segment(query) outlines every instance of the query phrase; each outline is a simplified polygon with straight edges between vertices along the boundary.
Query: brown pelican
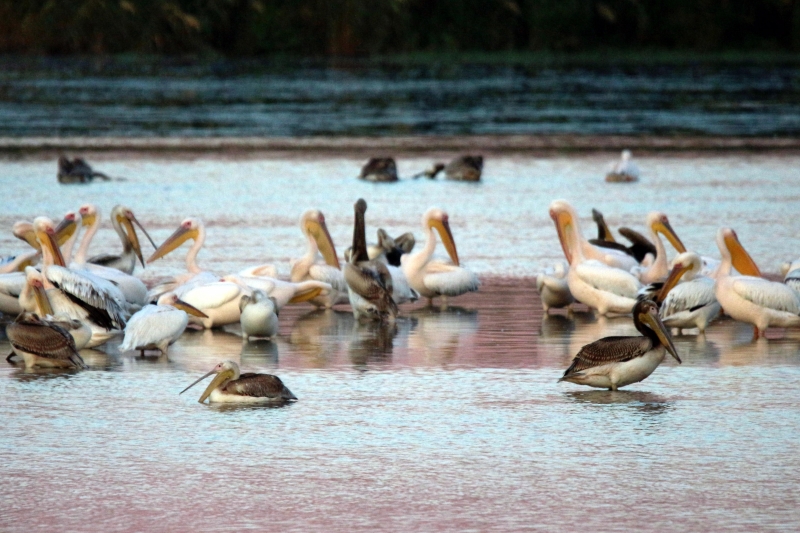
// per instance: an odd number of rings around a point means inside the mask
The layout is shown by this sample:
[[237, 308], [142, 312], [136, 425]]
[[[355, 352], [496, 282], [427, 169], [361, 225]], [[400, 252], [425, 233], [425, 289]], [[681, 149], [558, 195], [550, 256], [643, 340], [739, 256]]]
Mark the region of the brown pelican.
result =
[[213, 403], [280, 403], [298, 399], [295, 395], [289, 390], [277, 376], [267, 374], [249, 373], [241, 374], [238, 365], [232, 361], [225, 361], [217, 365], [209, 372], [194, 382], [181, 392], [181, 394], [210, 375], [217, 374], [198, 400], [201, 404], [207, 399]]
[[[478, 290], [480, 283], [476, 275], [472, 272], [460, 266], [457, 250], [450, 228], [448, 214], [439, 208], [431, 208], [422, 217], [422, 226], [427, 235], [425, 247], [417, 253], [411, 254], [406, 254], [401, 257], [401, 267], [411, 287], [421, 296], [430, 300], [438, 296], [456, 296], [469, 292]], [[433, 258], [437, 242], [434, 231], [434, 227], [438, 233], [451, 260], [449, 261]]]
[[240, 306], [241, 316], [240, 320], [243, 337], [248, 340], [251, 337], [274, 337], [278, 331], [278, 309], [276, 300], [260, 290], [254, 290], [251, 296], [243, 296], [240, 301]]
[[32, 313], [21, 313], [13, 323], [7, 326], [6, 333], [12, 347], [14, 354], [10, 355], [8, 361], [15, 354], [24, 358], [26, 367], [30, 368], [34, 366], [52, 368], [86, 368], [86, 365], [78, 353], [72, 336], [62, 327], [51, 321], [43, 319]]
[[364, 215], [368, 206], [362, 198], [354, 204], [355, 218], [351, 257], [344, 267], [344, 277], [348, 287], [348, 293], [355, 318], [365, 317], [374, 319], [394, 321], [398, 311], [397, 306], [392, 297], [393, 288], [392, 279], [387, 267], [384, 263], [374, 260], [369, 260], [366, 243]]
[[559, 381], [569, 381], [573, 383], [614, 390], [627, 385], [641, 381], [648, 377], [664, 359], [667, 351], [680, 363], [681, 362], [668, 331], [659, 318], [656, 304], [648, 300], [639, 300], [633, 308], [634, 327], [644, 336], [607, 337], [585, 345], [575, 357], [572, 363]]
[[612, 165], [605, 178], [605, 182], [633, 182], [638, 181], [640, 175], [638, 167], [635, 163], [631, 161], [631, 154], [630, 150], [623, 150], [619, 161]]
[[173, 293], [166, 293], [160, 297], [157, 304], [146, 305], [128, 320], [123, 341], [119, 347], [120, 352], [139, 350], [143, 357], [145, 350], [158, 350], [163, 354], [167, 354], [168, 346], [176, 341], [184, 331], [189, 321], [188, 315], [204, 318], [208, 317], [195, 307], [181, 300]]
[[394, 182], [398, 181], [398, 177], [395, 160], [389, 156], [382, 158], [372, 158], [362, 167], [359, 179], [367, 181], [378, 182]]
[[454, 159], [444, 167], [445, 178], [449, 180], [464, 181], [480, 181], [482, 173], [483, 159], [482, 155], [464, 155]]
[[91, 181], [95, 178], [99, 178], [107, 181], [111, 178], [100, 172], [94, 171], [84, 159], [76, 157], [72, 160], [62, 155], [58, 160], [58, 181], [65, 184], [74, 183], [86, 183]]

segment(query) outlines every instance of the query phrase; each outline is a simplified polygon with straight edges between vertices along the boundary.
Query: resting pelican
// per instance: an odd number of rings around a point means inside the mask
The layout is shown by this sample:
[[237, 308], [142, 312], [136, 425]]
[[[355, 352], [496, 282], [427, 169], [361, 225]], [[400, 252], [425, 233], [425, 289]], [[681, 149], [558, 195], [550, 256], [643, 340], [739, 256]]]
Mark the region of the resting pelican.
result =
[[332, 289], [330, 285], [324, 282], [310, 280], [297, 283], [265, 277], [248, 277], [236, 275], [227, 275], [222, 278], [223, 281], [235, 283], [250, 291], [261, 290], [270, 297], [275, 299], [278, 311], [286, 305], [304, 302], [322, 296], [326, 296]]
[[78, 353], [73, 338], [65, 329], [53, 322], [41, 318], [36, 314], [24, 313], [19, 315], [15, 321], [7, 326], [6, 333], [14, 353], [24, 359], [27, 368], [35, 367], [60, 368], [86, 368], [86, 365]]
[[569, 267], [565, 261], [559, 261], [552, 267], [538, 274], [536, 278], [536, 287], [539, 294], [544, 312], [547, 313], [550, 308], [569, 308], [575, 300], [570, 291], [567, 281], [567, 275]]
[[[787, 327], [800, 326], [800, 295], [783, 283], [769, 281], [760, 277], [760, 271], [752, 259], [742, 246], [735, 232], [729, 228], [721, 228], [717, 234], [717, 242], [722, 258], [718, 271], [715, 286], [715, 296], [727, 315], [739, 321], [754, 325], [754, 338], [764, 334], [768, 326]], [[731, 276], [731, 270], [733, 266], [743, 276]]]
[[[430, 304], [435, 296], [455, 296], [478, 290], [480, 283], [476, 275], [470, 271], [460, 266], [456, 246], [451, 233], [448, 214], [439, 208], [430, 208], [422, 217], [422, 226], [427, 235], [425, 247], [415, 254], [404, 254], [401, 258], [401, 268], [407, 279], [410, 286], [421, 296], [429, 299]], [[452, 262], [432, 258], [437, 243], [434, 228], [436, 229]]]
[[323, 213], [318, 210], [313, 209], [302, 213], [300, 220], [300, 227], [307, 241], [306, 254], [292, 263], [290, 278], [293, 283], [312, 280], [326, 283], [331, 286], [331, 291], [324, 295], [318, 296], [307, 301], [318, 307], [329, 308], [339, 303], [344, 303], [348, 302], [347, 288], [333, 242], [328, 230]]
[[575, 210], [569, 203], [563, 200], [555, 200], [550, 205], [551, 218], [553, 212], [560, 213], [564, 213], [564, 217], [568, 215], [574, 228], [576, 240], [576, 246], [580, 246], [582, 254], [587, 260], [591, 259], [599, 261], [609, 266], [615, 267], [629, 272], [633, 268], [639, 265], [635, 258], [622, 251], [606, 248], [601, 248], [593, 245], [586, 240], [581, 231], [579, 219]]
[[619, 161], [614, 164], [605, 177], [605, 182], [634, 182], [639, 180], [640, 174], [638, 167], [631, 159], [632, 155], [630, 150], [623, 150]]
[[251, 296], [243, 296], [240, 301], [241, 319], [240, 319], [243, 336], [247, 341], [250, 337], [274, 337], [278, 331], [278, 312], [276, 300], [260, 290], [254, 290]]
[[[693, 252], [685, 252], [678, 255], [673, 261], [673, 269], [661, 290], [661, 298], [660, 317], [664, 326], [681, 329], [697, 327], [703, 334], [708, 324], [718, 316], [720, 309], [720, 305], [716, 298], [714, 289], [715, 281], [700, 274], [702, 263], [699, 255]], [[683, 282], [677, 283], [683, 277]]]
[[655, 243], [656, 250], [655, 259], [649, 267], [645, 268], [638, 268], [638, 277], [643, 284], [647, 284], [664, 281], [670, 273], [666, 250], [659, 236], [659, 233], [664, 235], [678, 252], [682, 253], [686, 252], [686, 248], [675, 233], [670, 224], [667, 215], [663, 213], [654, 211], [648, 214], [647, 219], [647, 226], [650, 233], [650, 240]]
[[188, 314], [201, 318], [208, 318], [205, 314], [196, 308], [181, 300], [173, 293], [166, 293], [160, 297], [157, 304], [146, 305], [128, 320], [123, 341], [119, 347], [120, 352], [134, 351], [138, 349], [143, 357], [146, 350], [158, 350], [162, 354], [167, 354], [168, 346], [172, 344], [181, 336], [189, 322]]
[[795, 261], [786, 265], [784, 273], [784, 283], [796, 291], [800, 291], [800, 261], [796, 260]]
[[570, 206], [564, 202], [555, 201], [551, 204], [550, 215], [556, 226], [563, 251], [570, 265], [567, 277], [567, 281], [570, 291], [575, 299], [595, 309], [602, 315], [610, 313], [625, 314], [630, 313], [636, 302], [637, 294], [641, 286], [639, 280], [627, 271], [609, 266], [599, 261], [586, 258], [581, 243], [582, 238], [574, 212]]
[[633, 319], [635, 327], [644, 336], [614, 337], [606, 337], [586, 345], [578, 353], [570, 366], [559, 381], [567, 381], [588, 386], [616, 390], [621, 387], [644, 380], [655, 370], [664, 359], [667, 351], [680, 363], [681, 362], [668, 331], [660, 321], [656, 304], [648, 300], [639, 300], [633, 310]]
[[369, 318], [394, 322], [398, 309], [392, 297], [393, 286], [391, 276], [385, 264], [379, 261], [369, 261], [366, 247], [365, 226], [364, 216], [368, 205], [363, 199], [359, 199], [354, 205], [355, 220], [351, 256], [344, 268], [344, 277], [347, 284], [350, 303], [356, 318]]
[[463, 155], [455, 158], [444, 167], [445, 178], [448, 180], [465, 181], [475, 182], [481, 179], [483, 163], [483, 156], [479, 155]]
[[152, 244], [156, 247], [149, 235], [130, 209], [122, 205], [116, 205], [111, 212], [111, 221], [114, 229], [118, 235], [123, 246], [122, 255], [108, 254], [97, 255], [87, 259], [89, 246], [100, 225], [99, 213], [96, 206], [92, 204], [85, 204], [79, 208], [82, 226], [88, 227], [75, 257], [75, 263], [80, 264], [94, 264], [118, 270], [129, 275], [133, 273], [137, 257], [144, 268], [145, 265], [134, 224], [138, 226]]
[[238, 365], [232, 361], [225, 361], [217, 365], [209, 372], [184, 389], [181, 394], [210, 375], [217, 374], [198, 400], [201, 404], [208, 398], [211, 403], [280, 403], [298, 399], [295, 395], [289, 390], [277, 376], [267, 374], [249, 373], [241, 374]]
[[362, 167], [359, 179], [367, 181], [378, 182], [394, 182], [398, 181], [398, 177], [395, 160], [390, 157], [383, 157], [381, 158], [372, 158]]

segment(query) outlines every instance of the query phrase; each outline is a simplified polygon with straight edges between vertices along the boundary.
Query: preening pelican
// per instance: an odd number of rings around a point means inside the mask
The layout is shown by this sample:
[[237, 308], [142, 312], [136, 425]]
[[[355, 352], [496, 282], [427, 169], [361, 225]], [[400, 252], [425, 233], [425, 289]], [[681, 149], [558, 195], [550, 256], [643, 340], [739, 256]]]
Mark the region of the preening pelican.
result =
[[143, 357], [146, 350], [158, 350], [162, 354], [167, 354], [168, 346], [176, 341], [184, 331], [189, 321], [188, 314], [201, 318], [208, 317], [198, 309], [179, 299], [175, 293], [166, 293], [160, 297], [157, 304], [146, 305], [128, 320], [123, 341], [119, 347], [120, 352], [139, 350]]
[[637, 294], [641, 286], [639, 280], [627, 271], [609, 266], [599, 261], [589, 259], [584, 256], [584, 249], [581, 245], [582, 238], [574, 211], [566, 202], [555, 201], [551, 204], [550, 215], [555, 224], [564, 253], [570, 265], [567, 277], [567, 282], [571, 293], [576, 300], [595, 309], [602, 315], [610, 313], [626, 314], [631, 312], [636, 302]]
[[635, 327], [644, 336], [620, 337], [607, 337], [586, 345], [578, 353], [570, 366], [559, 381], [567, 381], [588, 386], [616, 390], [621, 387], [644, 380], [655, 370], [664, 359], [667, 351], [680, 363], [681, 362], [668, 331], [660, 321], [656, 304], [648, 300], [639, 300], [633, 310], [633, 319]]
[[[715, 281], [700, 274], [702, 263], [699, 255], [693, 252], [685, 252], [678, 255], [673, 261], [673, 269], [661, 290], [661, 298], [660, 317], [664, 326], [681, 329], [697, 327], [702, 334], [709, 323], [719, 315], [720, 305], [716, 298], [714, 289]], [[677, 283], [683, 278], [683, 282]]]
[[331, 290], [326, 294], [307, 300], [312, 304], [318, 307], [329, 308], [338, 303], [344, 303], [348, 302], [347, 288], [333, 242], [328, 230], [323, 213], [317, 210], [308, 210], [300, 217], [300, 227], [307, 241], [306, 254], [292, 262], [290, 279], [294, 283], [311, 280], [323, 282], [331, 285]]
[[260, 290], [254, 290], [251, 296], [243, 296], [240, 301], [241, 319], [240, 319], [243, 336], [246, 340], [252, 337], [274, 337], [278, 331], [278, 310], [276, 300]]
[[536, 287], [540, 297], [543, 309], [546, 313], [552, 308], [560, 308], [569, 307], [575, 300], [570, 291], [567, 280], [567, 276], [569, 265], [564, 261], [559, 261], [552, 267], [538, 274], [536, 280]]
[[365, 224], [364, 216], [368, 205], [363, 199], [359, 199], [354, 205], [355, 220], [351, 256], [344, 268], [344, 277], [347, 284], [350, 303], [356, 318], [368, 318], [393, 322], [397, 314], [397, 305], [392, 298], [393, 285], [391, 276], [385, 264], [377, 260], [369, 261], [366, 247]]
[[24, 313], [19, 315], [15, 321], [7, 326], [6, 333], [14, 353], [24, 359], [26, 367], [69, 368], [86, 368], [86, 365], [78, 353], [72, 336], [63, 328], [53, 322], [40, 318], [37, 314]]
[[[420, 296], [428, 298], [431, 303], [435, 296], [457, 296], [468, 292], [477, 291], [480, 285], [478, 278], [474, 273], [460, 266], [457, 250], [450, 228], [448, 214], [439, 208], [430, 208], [422, 217], [422, 226], [427, 235], [425, 247], [417, 253], [411, 254], [404, 254], [401, 258], [401, 267], [409, 284]], [[436, 229], [451, 260], [447, 261], [433, 258], [437, 241], [434, 229]]]
[[650, 212], [647, 217], [647, 226], [650, 233], [650, 239], [655, 244], [656, 252], [654, 261], [649, 267], [645, 268], [638, 267], [638, 276], [640, 280], [643, 284], [647, 284], [664, 281], [670, 273], [666, 250], [659, 236], [659, 233], [664, 235], [678, 252], [682, 253], [686, 252], [686, 248], [675, 233], [670, 224], [666, 214], [659, 212]]
[[190, 385], [179, 394], [181, 394], [210, 375], [217, 374], [198, 400], [202, 404], [207, 398], [212, 403], [280, 403], [298, 399], [295, 395], [289, 390], [277, 376], [267, 374], [249, 373], [241, 374], [238, 365], [232, 361], [225, 361], [217, 365], [209, 372]]
[[632, 161], [631, 162], [632, 155], [630, 150], [623, 150], [619, 161], [611, 167], [605, 178], [605, 182], [633, 182], [638, 181], [640, 174], [638, 166]]
[[[633, 268], [639, 265], [638, 261], [626, 253], [618, 250], [598, 247], [593, 245], [586, 240], [581, 231], [579, 219], [575, 210], [569, 203], [563, 200], [555, 200], [550, 205], [550, 212], [564, 213], [569, 215], [576, 234], [576, 246], [579, 246], [585, 259], [590, 260], [597, 260], [609, 266], [615, 267], [629, 272]], [[570, 262], [569, 258], [566, 259]]]
[[[717, 242], [722, 258], [718, 271], [715, 286], [715, 295], [726, 314], [739, 321], [754, 325], [754, 338], [764, 334], [767, 327], [771, 326], [784, 327], [800, 326], [800, 295], [783, 283], [769, 281], [760, 277], [760, 271], [739, 241], [735, 232], [729, 228], [721, 228], [717, 234]], [[733, 266], [743, 276], [731, 276], [731, 270]]]

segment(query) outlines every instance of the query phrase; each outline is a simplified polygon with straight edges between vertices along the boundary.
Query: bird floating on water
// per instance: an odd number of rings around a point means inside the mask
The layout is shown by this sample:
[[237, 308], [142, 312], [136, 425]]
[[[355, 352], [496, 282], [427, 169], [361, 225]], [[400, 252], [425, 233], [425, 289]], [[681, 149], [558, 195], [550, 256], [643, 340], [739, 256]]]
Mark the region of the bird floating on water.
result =
[[632, 161], [631, 162], [632, 155], [630, 150], [623, 150], [619, 161], [615, 163], [606, 175], [605, 180], [607, 182], [614, 182], [618, 183], [635, 182], [639, 180], [640, 174], [638, 166]]
[[212, 374], [217, 374], [198, 400], [201, 404], [207, 399], [212, 403], [246, 403], [250, 404], [267, 403], [281, 403], [298, 399], [295, 395], [285, 386], [279, 377], [270, 374], [248, 373], [241, 374], [238, 365], [232, 361], [225, 361], [218, 364], [209, 372], [184, 389], [181, 394]]
[[87, 368], [83, 360], [78, 353], [75, 342], [69, 332], [55, 322], [44, 319], [33, 313], [21, 313], [13, 323], [7, 326], [6, 333], [13, 350], [12, 354], [6, 359], [10, 361], [15, 354], [24, 358], [26, 368], [38, 367], [49, 368]]
[[603, 338], [582, 347], [560, 380], [588, 386], [613, 390], [644, 380], [660, 365], [668, 351], [680, 364], [681, 361], [668, 331], [659, 318], [657, 305], [653, 302], [648, 300], [639, 300], [633, 308], [633, 316], [634, 326], [643, 336], [623, 336]]
[[58, 170], [57, 177], [59, 183], [67, 184], [78, 183], [87, 183], [97, 178], [107, 181], [112, 179], [104, 173], [94, 171], [92, 168], [84, 159], [77, 157], [71, 160], [65, 156], [61, 155], [58, 160]]
[[361, 172], [358, 178], [362, 180], [374, 182], [394, 182], [398, 181], [397, 167], [394, 159], [390, 157], [373, 157], [362, 167]]

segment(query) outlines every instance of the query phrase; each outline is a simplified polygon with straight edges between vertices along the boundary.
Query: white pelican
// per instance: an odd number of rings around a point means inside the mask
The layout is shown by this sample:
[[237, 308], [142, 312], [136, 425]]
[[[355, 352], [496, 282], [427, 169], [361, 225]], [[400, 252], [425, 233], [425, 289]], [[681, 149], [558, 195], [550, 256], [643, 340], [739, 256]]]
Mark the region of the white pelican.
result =
[[208, 398], [211, 403], [280, 403], [298, 399], [295, 395], [289, 390], [277, 376], [267, 374], [249, 373], [241, 374], [238, 365], [232, 361], [225, 361], [217, 365], [209, 372], [184, 389], [181, 394], [210, 375], [217, 374], [198, 400], [201, 404]]
[[[716, 298], [714, 289], [715, 281], [700, 274], [702, 263], [699, 255], [693, 252], [685, 252], [678, 255], [673, 261], [673, 269], [661, 290], [661, 297], [660, 317], [664, 326], [681, 329], [697, 327], [702, 334], [709, 323], [719, 315], [720, 305]], [[678, 284], [682, 276], [684, 281]]]
[[[784, 327], [800, 326], [800, 295], [785, 284], [761, 279], [759, 269], [740, 243], [735, 232], [729, 228], [721, 228], [717, 234], [717, 242], [722, 258], [718, 271], [715, 286], [715, 295], [726, 314], [739, 321], [754, 325], [754, 338], [764, 334], [767, 327], [771, 326]], [[731, 270], [733, 266], [743, 276], [731, 276]]]
[[260, 290], [254, 290], [251, 296], [243, 296], [240, 301], [241, 319], [240, 319], [243, 336], [246, 340], [252, 337], [274, 337], [278, 331], [278, 312], [276, 300]]
[[300, 217], [300, 227], [307, 240], [307, 247], [305, 255], [293, 261], [290, 278], [294, 283], [311, 280], [319, 281], [329, 284], [332, 289], [328, 294], [319, 296], [307, 301], [318, 307], [329, 308], [338, 303], [344, 303], [348, 301], [347, 288], [334, 245], [326, 224], [324, 215], [319, 210], [308, 210]]
[[26, 367], [30, 368], [34, 366], [52, 368], [86, 368], [86, 365], [78, 353], [72, 336], [63, 328], [53, 322], [41, 318], [36, 314], [24, 313], [19, 315], [15, 321], [7, 326], [6, 333], [14, 353], [24, 359]]
[[667, 215], [663, 213], [654, 211], [647, 215], [647, 226], [650, 233], [650, 239], [655, 245], [656, 250], [655, 259], [649, 267], [635, 269], [634, 274], [638, 271], [638, 277], [643, 284], [647, 284], [664, 281], [670, 273], [669, 264], [665, 247], [659, 236], [659, 233], [664, 235], [678, 252], [682, 253], [686, 252], [686, 248], [675, 233], [670, 224]]
[[397, 314], [397, 305], [392, 298], [392, 279], [386, 266], [383, 262], [369, 260], [366, 247], [365, 226], [364, 215], [368, 206], [363, 199], [359, 199], [354, 205], [355, 219], [351, 256], [344, 268], [344, 276], [347, 284], [350, 303], [355, 317], [394, 321]]
[[796, 260], [792, 262], [782, 265], [781, 270], [784, 277], [784, 283], [796, 291], [800, 292], [800, 260]]
[[120, 352], [134, 351], [138, 349], [143, 357], [145, 350], [158, 350], [162, 354], [167, 354], [168, 346], [176, 341], [184, 331], [189, 321], [188, 314], [202, 318], [207, 316], [194, 307], [181, 300], [173, 293], [166, 293], [160, 297], [157, 304], [146, 305], [128, 320], [123, 341], [119, 347]]
[[649, 300], [639, 300], [633, 310], [633, 319], [635, 327], [644, 336], [618, 337], [606, 337], [584, 346], [575, 357], [572, 363], [559, 381], [567, 381], [588, 386], [616, 390], [621, 387], [644, 380], [655, 370], [664, 359], [667, 351], [680, 363], [681, 362], [668, 331], [659, 319], [657, 306]]
[[619, 161], [612, 165], [608, 173], [606, 174], [605, 181], [610, 182], [633, 182], [638, 181], [640, 174], [638, 166], [632, 161], [631, 162], [632, 155], [630, 150], [623, 150]]
[[564, 253], [570, 265], [567, 277], [567, 282], [571, 293], [576, 300], [595, 309], [602, 315], [610, 313], [629, 314], [636, 303], [637, 294], [641, 286], [639, 280], [627, 271], [609, 266], [602, 262], [586, 258], [581, 243], [582, 238], [574, 211], [566, 202], [555, 201], [551, 204], [550, 215], [555, 224]]
[[236, 275], [227, 275], [221, 279], [224, 281], [235, 283], [250, 291], [260, 290], [275, 299], [278, 311], [288, 304], [301, 303], [327, 294], [332, 290], [331, 286], [324, 282], [310, 280], [297, 283], [265, 277], [248, 277]]
[[594, 246], [586, 240], [581, 231], [579, 219], [575, 210], [569, 203], [563, 200], [555, 200], [550, 205], [550, 212], [563, 212], [569, 214], [576, 233], [576, 246], [580, 247], [583, 256], [588, 260], [597, 260], [607, 265], [629, 271], [640, 264], [634, 258], [622, 251]]
[[[417, 253], [411, 254], [404, 254], [401, 258], [401, 268], [407, 279], [410, 286], [421, 296], [429, 299], [431, 303], [433, 298], [437, 296], [455, 296], [478, 290], [480, 283], [476, 275], [470, 271], [460, 266], [457, 250], [449, 225], [449, 218], [446, 212], [437, 208], [430, 208], [422, 217], [422, 226], [427, 235], [425, 247]], [[436, 229], [452, 262], [432, 258], [437, 243], [434, 227]]]
[[111, 221], [114, 229], [118, 235], [123, 246], [122, 255], [108, 254], [97, 255], [87, 259], [89, 246], [99, 227], [99, 214], [97, 208], [92, 204], [84, 204], [79, 210], [83, 226], [89, 226], [74, 259], [77, 264], [94, 264], [118, 270], [126, 274], [132, 274], [138, 257], [143, 267], [145, 265], [134, 223], [139, 227], [155, 248], [155, 245], [147, 232], [133, 214], [132, 210], [122, 205], [116, 205], [111, 212]]
[[546, 313], [552, 308], [561, 308], [565, 307], [569, 308], [575, 300], [570, 291], [567, 281], [567, 276], [569, 265], [563, 260], [558, 262], [553, 266], [538, 274], [536, 278], [536, 289], [540, 296], [543, 309]]

